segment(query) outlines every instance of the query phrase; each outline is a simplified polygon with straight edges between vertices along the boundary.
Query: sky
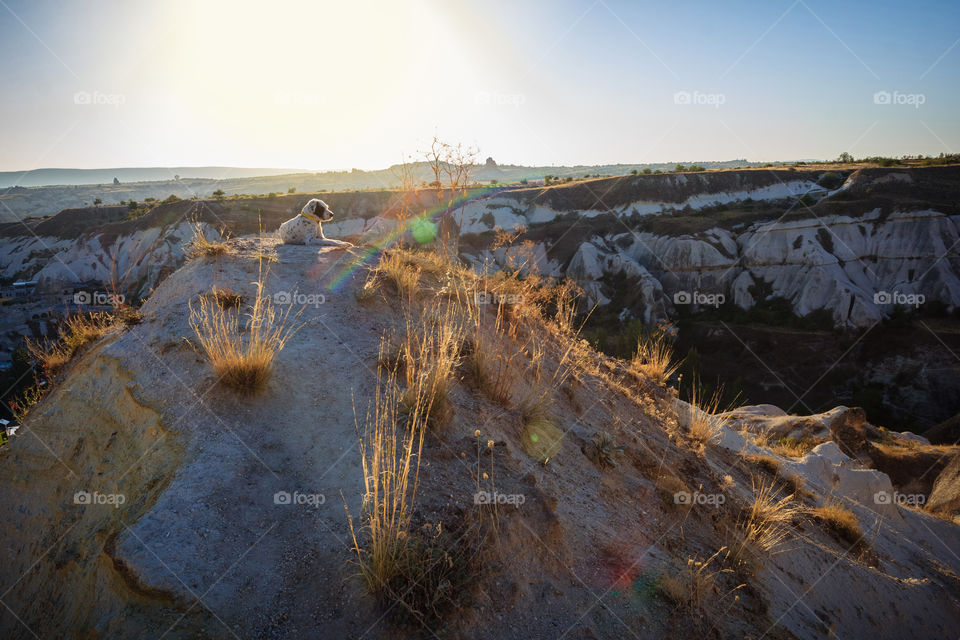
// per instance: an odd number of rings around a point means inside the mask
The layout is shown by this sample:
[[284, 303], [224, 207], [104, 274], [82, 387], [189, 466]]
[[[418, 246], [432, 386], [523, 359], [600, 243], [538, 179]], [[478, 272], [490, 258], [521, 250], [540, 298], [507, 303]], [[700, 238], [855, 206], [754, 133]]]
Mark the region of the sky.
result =
[[55, 167], [79, 168], [216, 165], [326, 170], [382, 168], [419, 155], [433, 136], [478, 147], [481, 155], [506, 164], [561, 165], [750, 159], [756, 161], [834, 158], [844, 150], [856, 156], [951, 153], [960, 146], [960, 2], [793, 0], [648, 2], [607, 0], [417, 0], [370, 2], [200, 0], [149, 2], [0, 0], [0, 171]]

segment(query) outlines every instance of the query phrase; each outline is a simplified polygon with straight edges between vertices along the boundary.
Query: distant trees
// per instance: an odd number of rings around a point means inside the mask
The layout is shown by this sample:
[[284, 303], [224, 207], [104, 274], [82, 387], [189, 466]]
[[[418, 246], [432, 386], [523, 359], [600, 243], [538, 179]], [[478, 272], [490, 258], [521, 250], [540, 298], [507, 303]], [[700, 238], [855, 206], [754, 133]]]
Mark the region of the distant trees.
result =
[[221, 189], [216, 189], [212, 194], [213, 197], [218, 200], [223, 200], [225, 196], [225, 192]]
[[289, 194], [295, 194], [296, 192], [296, 187], [290, 187], [287, 192]]
[[850, 163], [854, 162], [854, 158], [851, 154], [847, 152], [842, 152], [838, 157], [837, 161], [841, 163]]
[[98, 207], [102, 204], [102, 199], [100, 198], [95, 198], [93, 204]]

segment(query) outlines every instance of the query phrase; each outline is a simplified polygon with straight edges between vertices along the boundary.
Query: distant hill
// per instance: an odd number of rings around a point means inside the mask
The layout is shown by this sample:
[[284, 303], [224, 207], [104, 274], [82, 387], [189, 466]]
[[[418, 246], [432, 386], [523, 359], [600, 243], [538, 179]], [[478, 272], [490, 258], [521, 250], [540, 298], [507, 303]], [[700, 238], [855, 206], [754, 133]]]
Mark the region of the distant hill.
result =
[[258, 176], [269, 176], [302, 172], [304, 169], [280, 168], [255, 168], [209, 166], [205, 167], [157, 167], [89, 169], [47, 168], [23, 171], [0, 172], [0, 188], [7, 188], [15, 185], [26, 187], [61, 185], [112, 184], [116, 177], [121, 183], [171, 180], [176, 176], [183, 178], [200, 178], [219, 179], [246, 178]]

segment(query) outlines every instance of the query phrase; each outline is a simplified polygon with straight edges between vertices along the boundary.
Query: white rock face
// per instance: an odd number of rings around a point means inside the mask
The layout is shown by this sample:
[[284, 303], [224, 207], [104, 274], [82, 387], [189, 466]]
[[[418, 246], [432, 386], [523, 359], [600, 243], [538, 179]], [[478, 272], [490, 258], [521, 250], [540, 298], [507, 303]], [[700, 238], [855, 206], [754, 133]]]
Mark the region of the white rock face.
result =
[[[0, 272], [10, 277], [21, 273], [41, 282], [69, 282], [93, 280], [105, 283], [116, 281], [131, 294], [141, 297], [146, 296], [162, 275], [175, 269], [183, 260], [183, 247], [194, 233], [190, 223], [183, 222], [176, 225], [162, 228], [155, 227], [110, 239], [98, 234], [69, 240], [47, 237], [24, 236], [0, 239]], [[204, 231], [209, 239], [218, 237], [217, 231], [208, 226]]]
[[[608, 304], [625, 292], [612, 290], [608, 278], [626, 276], [631, 302], [619, 311], [623, 318], [637, 317], [650, 324], [669, 319], [683, 303], [695, 311], [730, 302], [745, 310], [770, 297], [786, 298], [798, 316], [827, 309], [837, 326], [868, 327], [887, 316], [897, 303], [908, 306], [938, 300], [951, 309], [960, 304], [960, 217], [929, 210], [885, 214], [877, 209], [858, 218], [838, 215], [759, 223], [735, 229], [714, 228], [694, 234], [670, 236], [597, 225], [606, 232], [590, 234], [591, 222], [556, 230], [536, 244], [532, 263], [543, 275], [574, 278], [586, 292], [590, 303]], [[135, 284], [138, 296], [147, 293], [160, 276], [181, 264], [183, 243], [189, 238], [190, 228], [184, 224], [136, 232], [109, 241], [99, 236], [85, 236], [75, 240], [27, 236], [0, 239], [0, 270], [6, 277], [36, 277], [42, 279], [110, 281], [116, 271]], [[541, 202], [528, 203], [510, 191], [472, 201], [454, 213], [462, 234], [485, 234], [557, 222], [562, 215], [584, 219], [650, 215], [754, 199], [760, 201], [827, 192], [806, 178], [757, 187], [738, 176], [735, 189], [713, 193], [708, 175], [662, 176], [665, 185], [683, 189], [680, 202], [637, 200], [608, 209], [557, 210]], [[325, 225], [328, 236], [377, 245], [398, 235], [396, 219], [347, 217]], [[466, 256], [476, 269], [499, 268], [519, 256], [502, 250]], [[905, 178], [892, 174], [882, 179], [902, 182]], [[574, 237], [579, 243], [571, 255], [569, 245]]]
[[[958, 219], [933, 211], [895, 213], [882, 220], [876, 211], [859, 220], [838, 216], [828, 218], [760, 224], [740, 233], [716, 228], [693, 236], [660, 236], [647, 233], [622, 233], [582, 243], [567, 271], [584, 285], [621, 272], [629, 262], [643, 268], [658, 281], [668, 300], [704, 308], [716, 300], [731, 301], [745, 310], [756, 304], [763, 294], [789, 299], [798, 316], [826, 308], [839, 326], [870, 326], [890, 313], [896, 303], [909, 305], [938, 300], [953, 308], [960, 302], [960, 223]], [[656, 300], [650, 299], [646, 307], [656, 306]]]

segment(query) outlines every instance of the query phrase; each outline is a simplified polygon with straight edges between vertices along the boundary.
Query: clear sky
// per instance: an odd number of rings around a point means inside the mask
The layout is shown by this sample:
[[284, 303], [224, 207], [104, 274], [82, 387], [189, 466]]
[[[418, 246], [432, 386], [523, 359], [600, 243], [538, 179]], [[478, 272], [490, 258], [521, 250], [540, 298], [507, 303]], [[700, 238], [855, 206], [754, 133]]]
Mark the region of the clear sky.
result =
[[422, 148], [432, 135], [473, 144], [503, 164], [586, 164], [708, 160], [833, 158], [845, 150], [857, 156], [960, 152], [960, 2], [795, 0], [717, 1], [520, 0], [290, 1], [193, 0], [36, 2], [0, 0], [1, 168], [218, 165], [317, 169], [382, 168]]

